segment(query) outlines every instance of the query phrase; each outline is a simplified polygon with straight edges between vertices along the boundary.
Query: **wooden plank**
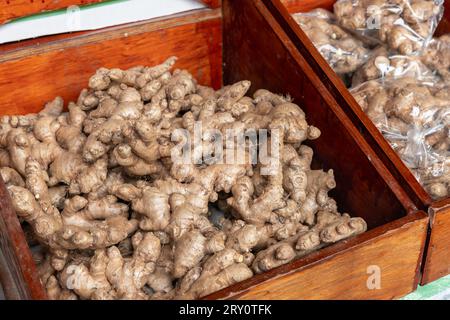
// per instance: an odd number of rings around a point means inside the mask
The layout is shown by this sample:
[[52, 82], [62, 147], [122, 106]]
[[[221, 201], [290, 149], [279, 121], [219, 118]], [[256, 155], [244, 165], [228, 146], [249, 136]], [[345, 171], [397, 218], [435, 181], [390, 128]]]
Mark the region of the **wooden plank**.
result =
[[429, 243], [428, 245], [421, 284], [423, 285], [436, 280], [450, 273], [450, 200], [448, 199], [439, 204], [435, 204], [430, 210], [430, 219], [431, 231]]
[[[81, 31], [49, 35], [30, 39], [26, 39], [19, 41], [6, 43], [1, 45], [0, 44], [1, 52], [5, 53], [9, 53], [20, 49], [26, 47], [44, 47], [48, 44], [51, 44], [61, 40], [77, 38], [83, 35], [89, 35], [102, 33], [107, 31], [116, 30], [125, 26], [131, 26], [137, 23], [129, 23], [124, 25], [114, 26], [107, 27], [94, 30], [95, 31], [89, 30]], [[178, 23], [171, 19], [167, 20], [167, 16], [151, 19], [151, 21], [156, 23], [156, 20], [160, 22], [159, 28], [167, 28], [171, 25]], [[174, 17], [186, 15], [186, 13], [180, 13], [170, 16]], [[198, 10], [189, 11], [190, 15], [194, 11], [200, 11]], [[203, 15], [204, 11], [199, 14]], [[218, 11], [215, 12], [218, 14]]]
[[[426, 236], [428, 219], [423, 211], [414, 214], [373, 230], [354, 238], [324, 249], [292, 263], [253, 277], [247, 281], [235, 285], [229, 288], [215, 293], [206, 298], [210, 299], [330, 299], [393, 299], [401, 297], [415, 290], [417, 284], [421, 255]], [[379, 274], [379, 287], [376, 281], [372, 282]]]
[[[0, 300], [6, 300], [6, 296], [8, 300], [20, 300], [22, 297], [27, 296], [27, 290], [22, 286], [18, 287], [18, 283], [20, 283], [17, 279], [17, 276], [14, 276], [15, 272], [10, 270], [12, 263], [7, 261], [4, 256], [2, 251], [5, 249], [0, 249]], [[0, 248], [9, 247], [9, 245], [0, 244]], [[4, 242], [4, 239], [0, 239], [0, 242]], [[24, 283], [23, 279], [21, 283], [23, 283]]]
[[154, 65], [160, 63], [170, 56], [175, 55], [179, 57], [176, 67], [189, 70], [200, 83], [217, 88], [221, 86], [221, 27], [220, 10], [203, 9], [189, 14], [178, 15], [172, 18], [156, 19], [84, 34], [72, 38], [59, 40], [42, 45], [32, 45], [0, 54], [0, 92], [0, 114], [23, 114], [40, 110], [46, 101], [60, 95], [67, 101], [74, 100], [82, 88], [86, 86], [90, 76], [99, 66], [127, 68], [137, 65]]
[[332, 11], [333, 9], [333, 5], [335, 2], [335, 0], [281, 0], [281, 2], [291, 13], [300, 12], [307, 12], [313, 9], [318, 8], [323, 8]]
[[219, 8], [221, 5], [221, 0], [201, 0], [201, 2], [202, 2], [211, 8]]
[[3, 44], [0, 45], [1, 53], [12, 52], [10, 51], [19, 50], [25, 47], [37, 46], [41, 46], [59, 40], [75, 37], [89, 32], [90, 31], [78, 31], [80, 32], [60, 33], [62, 34], [49, 35], [35, 38], [27, 39], [22, 40]]
[[450, 1], [446, 0], [444, 3], [445, 10], [444, 11], [444, 16], [437, 28], [436, 33], [435, 35], [438, 36], [445, 34], [450, 33]]
[[38, 13], [45, 11], [49, 11], [67, 8], [73, 5], [77, 5], [79, 6], [104, 1], [102, 0], [34, 0], [9, 0], [3, 1], [0, 5], [0, 25], [14, 19]]

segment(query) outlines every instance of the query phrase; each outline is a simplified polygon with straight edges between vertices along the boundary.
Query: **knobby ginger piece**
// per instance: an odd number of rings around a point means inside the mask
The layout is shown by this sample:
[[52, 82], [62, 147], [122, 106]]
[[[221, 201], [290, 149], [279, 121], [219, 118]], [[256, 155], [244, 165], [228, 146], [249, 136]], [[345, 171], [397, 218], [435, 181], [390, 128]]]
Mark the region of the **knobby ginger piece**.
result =
[[[361, 219], [338, 213], [336, 202], [327, 195], [336, 185], [333, 171], [311, 170], [313, 150], [303, 142], [320, 138], [320, 130], [308, 123], [304, 111], [289, 98], [260, 88], [251, 96], [246, 95], [252, 83], [244, 80], [217, 90], [202, 86], [185, 70], [170, 71], [177, 59], [172, 57], [160, 65], [152, 67], [138, 66], [127, 70], [101, 68], [89, 79], [89, 88], [82, 90], [77, 101], [69, 103], [67, 112], [63, 112], [63, 101], [58, 97], [35, 115], [3, 117], [0, 122], [0, 171], [19, 217], [30, 225], [35, 237], [47, 251], [39, 261], [39, 272], [49, 297], [55, 299], [196, 299], [252, 277], [255, 272], [263, 272], [329, 244], [365, 231], [367, 224]], [[199, 142], [179, 148], [187, 135], [199, 135]], [[190, 162], [179, 161], [187, 149], [190, 154]], [[239, 131], [250, 135], [239, 139]], [[254, 135], [263, 130], [267, 135]]]

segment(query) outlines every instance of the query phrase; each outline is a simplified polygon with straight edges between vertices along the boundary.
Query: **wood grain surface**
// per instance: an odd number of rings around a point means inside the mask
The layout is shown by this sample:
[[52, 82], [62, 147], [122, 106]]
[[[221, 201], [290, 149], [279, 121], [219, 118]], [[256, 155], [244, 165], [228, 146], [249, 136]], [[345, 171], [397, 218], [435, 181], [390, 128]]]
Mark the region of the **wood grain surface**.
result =
[[[332, 299], [336, 300], [345, 299], [393, 299], [401, 297], [415, 290], [417, 283], [418, 268], [427, 231], [427, 220], [425, 212], [419, 212], [386, 225], [382, 228], [375, 229], [352, 239], [342, 242], [289, 264], [256, 276], [246, 281], [210, 295], [207, 299], [302, 299]], [[372, 282], [372, 275], [379, 276], [379, 283]]]
[[90, 76], [101, 66], [125, 68], [137, 65], [154, 65], [162, 62], [168, 57], [174, 55], [179, 57], [175, 67], [189, 70], [200, 83], [217, 88], [221, 86], [221, 27], [220, 10], [203, 9], [191, 14], [184, 14], [168, 19], [158, 19], [86, 33], [72, 38], [58, 40], [42, 45], [34, 45], [0, 53], [0, 91], [0, 114], [22, 114], [40, 110], [46, 102], [60, 94], [66, 102], [76, 99], [81, 89], [85, 87]]
[[430, 221], [431, 231], [426, 254], [426, 259], [424, 265], [423, 276], [421, 282], [423, 285], [429, 283], [449, 274], [450, 274], [450, 199], [449, 199], [433, 204], [430, 210]]
[[283, 5], [287, 8], [289, 12], [293, 13], [298, 12], [307, 12], [313, 9], [318, 8], [323, 8], [332, 11], [333, 9], [333, 5], [335, 2], [335, 0], [280, 0]]
[[207, 5], [212, 8], [217, 8], [221, 6], [221, 0], [201, 0], [201, 2], [205, 3]]

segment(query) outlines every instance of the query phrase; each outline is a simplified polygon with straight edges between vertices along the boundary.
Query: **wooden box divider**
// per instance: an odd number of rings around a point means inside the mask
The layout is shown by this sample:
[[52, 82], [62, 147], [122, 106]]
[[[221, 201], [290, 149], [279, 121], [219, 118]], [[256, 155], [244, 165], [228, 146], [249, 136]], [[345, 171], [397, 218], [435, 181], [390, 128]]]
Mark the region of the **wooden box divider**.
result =
[[[433, 201], [411, 172], [405, 165], [380, 132], [362, 110], [349, 91], [339, 77], [332, 69], [314, 46], [308, 37], [301, 29], [291, 16], [292, 13], [301, 12], [307, 12], [315, 8], [321, 8], [332, 10], [336, 0], [263, 0], [277, 21], [281, 26], [297, 49], [305, 58], [310, 66], [321, 79], [323, 84], [336, 100], [347, 115], [358, 128], [361, 133], [409, 195], [419, 209], [427, 211], [430, 217], [430, 231], [423, 266], [421, 283], [426, 284], [450, 273], [450, 198], [437, 201]], [[436, 35], [439, 35], [450, 32], [450, 0], [445, 0], [445, 13], [443, 19], [438, 27]]]
[[[334, 169], [337, 187], [332, 193], [338, 203], [340, 211], [363, 217], [368, 222], [369, 230], [365, 233], [343, 241], [307, 256], [206, 297], [210, 299], [233, 298], [248, 299], [391, 299], [405, 295], [417, 287], [429, 217], [419, 209], [341, 108], [336, 100], [272, 14], [269, 6], [260, 0], [237, 1], [224, 0], [222, 16], [220, 10], [203, 9], [190, 13], [74, 35], [67, 38], [47, 41], [45, 45], [32, 44], [0, 52], [0, 92], [0, 114], [23, 114], [39, 110], [44, 102], [60, 94], [67, 101], [75, 99], [78, 92], [86, 86], [89, 75], [101, 66], [126, 68], [136, 64], [153, 65], [172, 55], [180, 56], [176, 68], [186, 68], [203, 84], [218, 87], [244, 78], [252, 81], [251, 92], [258, 88], [266, 88], [278, 93], [288, 94], [304, 109], [309, 123], [321, 128], [322, 137], [310, 143], [314, 150], [313, 168]], [[3, 183], [0, 182], [0, 246], [8, 266], [10, 282], [15, 283], [16, 293], [9, 298], [42, 299], [46, 297], [36, 273], [29, 249]], [[380, 271], [381, 287], [371, 287], [368, 283], [370, 273]], [[15, 87], [20, 80], [20, 88]]]

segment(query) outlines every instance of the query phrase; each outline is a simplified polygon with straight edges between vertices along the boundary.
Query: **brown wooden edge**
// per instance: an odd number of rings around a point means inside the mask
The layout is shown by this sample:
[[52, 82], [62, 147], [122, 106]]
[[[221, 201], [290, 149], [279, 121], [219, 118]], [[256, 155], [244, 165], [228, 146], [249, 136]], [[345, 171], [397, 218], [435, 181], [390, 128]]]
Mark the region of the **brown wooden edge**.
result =
[[[47, 43], [30, 43], [30, 45], [15, 47], [10, 50], [3, 50], [0, 54], [0, 63], [20, 59], [29, 56], [35, 56], [46, 52], [60, 50], [64, 49], [118, 38], [127, 37], [138, 34], [161, 30], [196, 22], [196, 23], [221, 17], [221, 10], [214, 10], [200, 9], [162, 17], [105, 28], [87, 32], [73, 33], [64, 34], [64, 38], [49, 36]], [[2, 45], [0, 48], [4, 48]]]
[[299, 11], [306, 12], [312, 10], [319, 7], [322, 8], [328, 9], [329, 11], [333, 11], [333, 5], [335, 0], [280, 0], [283, 4], [286, 8], [287, 7], [289, 12], [301, 12]]
[[436, 36], [439, 36], [450, 32], [450, 2], [447, 0], [444, 3], [445, 8], [444, 12], [444, 16], [439, 25], [435, 33]]
[[[221, 18], [221, 10], [195, 9], [193, 10], [187, 11], [166, 16], [159, 17], [146, 20], [107, 27], [93, 30], [81, 31], [58, 34], [44, 36], [40, 37], [2, 44], [0, 46], [1, 49], [0, 54], [2, 55], [25, 50], [27, 48], [43, 48], [44, 51], [48, 49], [48, 45], [92, 36], [123, 29], [124, 28], [134, 28], [151, 23], [152, 25], [152, 29], [145, 32], [152, 31], [161, 29], [165, 29], [193, 22], [201, 22], [210, 19]], [[135, 34], [140, 31], [136, 30], [132, 33]]]
[[[69, 38], [57, 39], [44, 44], [35, 44], [6, 51], [0, 52], [0, 86], [2, 90], [0, 97], [0, 114], [20, 114], [39, 111], [49, 99], [58, 94], [66, 101], [75, 101], [79, 93], [87, 84], [87, 79], [101, 66], [111, 67], [118, 66], [127, 68], [137, 65], [148, 65], [160, 63], [171, 55], [178, 55], [179, 59], [175, 67], [189, 70], [201, 84], [210, 85], [218, 89], [222, 82], [222, 53], [221, 10], [200, 9], [174, 15], [79, 34]], [[33, 93], [33, 101], [18, 92], [19, 88]], [[22, 79], [20, 88], [9, 79]]]
[[2, 4], [0, 6], [0, 24], [5, 23], [13, 19], [19, 18], [35, 14], [45, 11], [49, 11], [62, 9], [67, 8], [74, 5], [80, 6], [94, 3], [104, 1], [104, 0], [36, 0], [37, 1], [29, 0], [9, 0], [7, 1], [2, 1]]
[[221, 5], [221, 0], [201, 0], [201, 2], [202, 2], [211, 8], [219, 8]]
[[450, 199], [444, 199], [444, 200], [434, 203], [429, 210], [430, 220], [430, 233], [425, 251], [426, 252], [423, 267], [423, 273], [421, 281], [421, 285], [424, 285], [436, 280], [450, 273], [450, 234], [449, 230], [450, 222]]
[[432, 204], [432, 199], [405, 165], [380, 132], [359, 106], [344, 84], [316, 49], [308, 37], [301, 29], [291, 16], [286, 7], [280, 0], [262, 0], [277, 21], [293, 43], [296, 48], [308, 62], [311, 67], [321, 80], [327, 89], [354, 124], [358, 126], [359, 131], [381, 159], [390, 171], [410, 196], [417, 207], [421, 210], [426, 210]]
[[[249, 279], [214, 293], [204, 298], [205, 300], [220, 299], [238, 299], [246, 295], [251, 289], [277, 279], [311, 269], [321, 264], [332, 261], [342, 255], [373, 244], [376, 248], [376, 243], [397, 233], [402, 231], [413, 232], [408, 229], [418, 224], [426, 228], [428, 221], [428, 216], [422, 211], [418, 211], [402, 218], [377, 228], [368, 231], [355, 237], [335, 244], [310, 254], [307, 256], [296, 260], [290, 263], [271, 270], [262, 274], [258, 274]], [[417, 257], [417, 266], [415, 272], [415, 279], [410, 290], [411, 292], [416, 289], [419, 282], [420, 270], [424, 245], [426, 236], [426, 232], [422, 232], [422, 239], [418, 239], [422, 244]], [[391, 298], [398, 298], [398, 295]], [[407, 291], [402, 294], [407, 294]]]

